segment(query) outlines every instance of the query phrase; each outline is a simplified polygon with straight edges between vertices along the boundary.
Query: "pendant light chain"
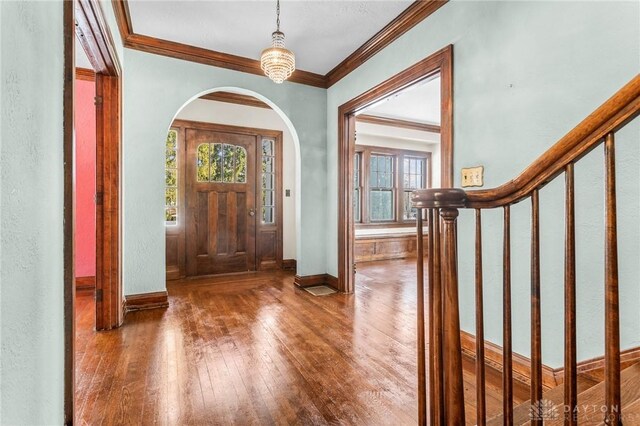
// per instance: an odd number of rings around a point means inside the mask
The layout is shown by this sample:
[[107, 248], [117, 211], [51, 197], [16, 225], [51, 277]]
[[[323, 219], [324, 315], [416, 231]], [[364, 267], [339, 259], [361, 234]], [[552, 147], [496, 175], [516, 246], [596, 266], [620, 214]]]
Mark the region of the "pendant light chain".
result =
[[277, 25], [277, 29], [276, 31], [280, 32], [280, 2], [281, 1], [277, 0], [277, 22], [276, 20]]

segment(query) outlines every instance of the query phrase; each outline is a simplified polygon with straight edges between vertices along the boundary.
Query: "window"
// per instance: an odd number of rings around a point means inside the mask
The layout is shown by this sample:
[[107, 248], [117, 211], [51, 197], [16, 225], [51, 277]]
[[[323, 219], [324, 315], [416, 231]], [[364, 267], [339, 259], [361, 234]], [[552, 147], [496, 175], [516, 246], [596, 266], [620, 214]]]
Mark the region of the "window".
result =
[[262, 224], [275, 224], [276, 202], [276, 172], [275, 139], [262, 139], [262, 195], [261, 199], [262, 217]]
[[247, 175], [247, 153], [244, 147], [226, 144], [212, 143], [204, 143], [197, 146], [196, 175], [197, 182], [228, 183], [246, 183]]
[[430, 152], [413, 151], [357, 145], [354, 160], [353, 190], [354, 204], [354, 221], [360, 226], [392, 226], [412, 223], [416, 217], [416, 209], [412, 208], [410, 199], [411, 191], [428, 187], [430, 180]]
[[356, 151], [354, 158], [354, 190], [353, 199], [354, 205], [353, 209], [354, 213], [354, 218], [355, 222], [360, 222], [362, 217], [361, 213], [362, 195], [362, 186], [361, 171], [362, 153]]
[[393, 221], [395, 217], [394, 212], [395, 203], [394, 202], [394, 156], [382, 154], [371, 154], [369, 163], [370, 165], [369, 194], [370, 206], [370, 219], [372, 222], [379, 221]]
[[404, 191], [403, 216], [403, 220], [415, 220], [416, 218], [417, 210], [412, 207], [410, 198], [411, 192], [417, 189], [422, 189], [426, 187], [426, 177], [424, 172], [426, 165], [426, 159], [424, 158], [405, 156], [403, 166], [404, 177], [403, 182]]
[[178, 220], [178, 159], [177, 154], [178, 134], [176, 130], [169, 130], [165, 144], [165, 225], [176, 225]]

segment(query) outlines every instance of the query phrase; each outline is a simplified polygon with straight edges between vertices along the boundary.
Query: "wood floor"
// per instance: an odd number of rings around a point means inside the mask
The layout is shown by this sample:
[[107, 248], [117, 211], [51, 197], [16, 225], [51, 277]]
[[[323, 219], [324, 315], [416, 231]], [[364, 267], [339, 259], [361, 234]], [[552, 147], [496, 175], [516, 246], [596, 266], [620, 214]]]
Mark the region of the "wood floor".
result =
[[[417, 422], [415, 321], [416, 317], [415, 260], [359, 263], [355, 295], [336, 294], [317, 298], [293, 285], [293, 275], [282, 272], [169, 283], [170, 308], [129, 313], [123, 327], [113, 331], [96, 333], [93, 329], [93, 300], [90, 294], [79, 294], [77, 312], [77, 400], [76, 417], [80, 424], [266, 424], [296, 424], [411, 425]], [[474, 423], [473, 374], [465, 373], [468, 422]], [[488, 389], [488, 414], [498, 414], [501, 405], [499, 390]]]

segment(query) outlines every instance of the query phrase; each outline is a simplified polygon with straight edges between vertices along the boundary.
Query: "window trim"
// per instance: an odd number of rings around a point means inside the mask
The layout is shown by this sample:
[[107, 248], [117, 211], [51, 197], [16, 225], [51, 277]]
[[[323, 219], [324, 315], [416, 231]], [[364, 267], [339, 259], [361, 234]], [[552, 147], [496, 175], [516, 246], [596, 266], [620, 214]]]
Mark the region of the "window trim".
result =
[[[405, 190], [404, 183], [404, 158], [408, 157], [424, 159], [427, 167], [426, 174], [426, 182], [427, 188], [431, 187], [432, 181], [432, 153], [428, 151], [421, 151], [401, 149], [364, 145], [355, 145], [355, 152], [360, 154], [360, 182], [362, 190], [360, 196], [360, 222], [354, 221], [355, 229], [380, 228], [407, 227], [411, 225], [415, 225], [415, 220], [410, 219], [408, 220], [403, 219], [404, 209], [404, 202], [403, 198]], [[394, 220], [390, 221], [371, 221], [369, 209], [370, 175], [370, 159], [372, 154], [376, 154], [389, 155], [393, 157], [393, 161], [394, 173], [393, 177], [394, 209]]]

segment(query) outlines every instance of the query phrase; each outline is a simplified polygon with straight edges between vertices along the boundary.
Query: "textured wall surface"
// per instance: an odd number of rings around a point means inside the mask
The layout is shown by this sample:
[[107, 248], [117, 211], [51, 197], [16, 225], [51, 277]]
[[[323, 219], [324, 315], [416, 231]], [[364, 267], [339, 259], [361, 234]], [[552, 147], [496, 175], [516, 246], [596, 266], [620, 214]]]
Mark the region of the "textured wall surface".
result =
[[75, 193], [76, 207], [75, 239], [76, 249], [75, 263], [76, 267], [75, 272], [76, 277], [95, 276], [96, 258], [96, 213], [94, 196], [96, 187], [96, 111], [94, 103], [95, 91], [95, 82], [82, 80], [76, 80], [75, 105], [75, 119], [74, 123], [76, 147], [76, 189]]
[[164, 206], [164, 151], [163, 142], [172, 120], [184, 104], [200, 94], [215, 89], [230, 90], [239, 89], [267, 101], [279, 111], [299, 145], [301, 194], [299, 198], [301, 232], [297, 236], [297, 257], [298, 273], [306, 275], [324, 273], [326, 269], [325, 254], [326, 173], [324, 167], [326, 163], [326, 90], [291, 83], [277, 85], [263, 77], [129, 50], [125, 50], [126, 71], [124, 90], [124, 293], [131, 294], [165, 290], [165, 236], [163, 212]]
[[[640, 5], [636, 2], [480, 2], [452, 1], [328, 90], [327, 165], [327, 265], [329, 273], [337, 273], [337, 107], [447, 45], [454, 44], [454, 178], [458, 186], [460, 168], [481, 164], [485, 166], [485, 188], [494, 187], [510, 180], [640, 71]], [[603, 355], [602, 242], [602, 155], [600, 150], [581, 162], [576, 171], [578, 214], [578, 355], [582, 359]], [[623, 347], [640, 345], [640, 314], [635, 307], [640, 296], [638, 215], [639, 199], [638, 159], [640, 147], [637, 122], [618, 136], [619, 217], [620, 239], [620, 274]], [[562, 180], [541, 192], [543, 353], [544, 362], [553, 367], [561, 366], [563, 358], [562, 248], [563, 224]], [[513, 207], [512, 218], [514, 351], [529, 355], [529, 202]], [[500, 212], [489, 212], [484, 216], [485, 262], [486, 338], [501, 344], [501, 241], [502, 237]], [[464, 330], [474, 331], [472, 215], [465, 212], [459, 220], [461, 323]]]
[[0, 3], [1, 30], [0, 55], [2, 59], [0, 71], [1, 115], [0, 190], [0, 225], [1, 337], [0, 360], [1, 393], [0, 420], [2, 424], [46, 425], [63, 424], [63, 153], [63, 51], [62, 2], [4, 2]]

